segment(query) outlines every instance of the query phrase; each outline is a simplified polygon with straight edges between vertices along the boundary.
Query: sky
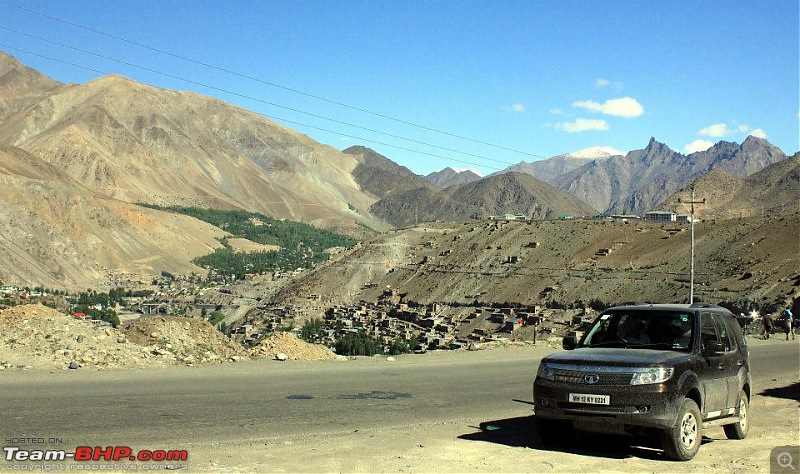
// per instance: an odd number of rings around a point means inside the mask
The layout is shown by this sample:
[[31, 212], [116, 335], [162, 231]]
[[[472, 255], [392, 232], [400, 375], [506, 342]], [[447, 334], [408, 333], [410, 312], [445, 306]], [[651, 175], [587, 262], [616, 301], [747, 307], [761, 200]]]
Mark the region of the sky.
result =
[[749, 135], [760, 136], [790, 155], [800, 150], [800, 3], [796, 0], [692, 0], [670, 1], [632, 0], [597, 1], [589, 0], [326, 0], [281, 1], [269, 0], [0, 0], [0, 50], [60, 82], [84, 83], [108, 74], [117, 74], [161, 88], [192, 91], [238, 105], [338, 149], [363, 144], [420, 175], [451, 167], [489, 174], [523, 161], [530, 162], [595, 146], [611, 147], [624, 153], [646, 147], [651, 136], [682, 154], [703, 150], [722, 140], [740, 143]]

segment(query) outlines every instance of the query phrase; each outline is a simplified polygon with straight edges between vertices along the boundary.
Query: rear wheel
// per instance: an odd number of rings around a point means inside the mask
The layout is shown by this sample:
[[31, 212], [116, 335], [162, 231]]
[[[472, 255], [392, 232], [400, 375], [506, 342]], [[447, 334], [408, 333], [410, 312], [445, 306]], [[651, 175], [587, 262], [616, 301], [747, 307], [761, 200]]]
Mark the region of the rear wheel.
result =
[[557, 446], [566, 444], [571, 438], [574, 432], [572, 422], [568, 420], [549, 419], [537, 418], [536, 419], [536, 430], [539, 437], [543, 444], [547, 446]]
[[702, 440], [702, 421], [699, 408], [693, 400], [686, 398], [682, 402], [679, 408], [678, 413], [677, 422], [672, 428], [665, 430], [662, 434], [662, 442], [666, 455], [670, 458], [675, 460], [686, 461], [692, 459], [698, 451]]
[[748, 417], [749, 413], [749, 400], [745, 391], [740, 389], [738, 407], [738, 421], [735, 423], [723, 426], [727, 439], [744, 439], [748, 435], [749, 423]]

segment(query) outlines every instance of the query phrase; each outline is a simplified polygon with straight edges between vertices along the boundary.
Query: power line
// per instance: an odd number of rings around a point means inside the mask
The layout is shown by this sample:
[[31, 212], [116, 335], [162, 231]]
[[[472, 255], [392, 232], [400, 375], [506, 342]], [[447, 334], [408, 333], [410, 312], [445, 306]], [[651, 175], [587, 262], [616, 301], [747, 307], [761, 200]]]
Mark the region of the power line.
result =
[[[480, 140], [412, 122], [331, 99], [319, 95], [306, 92], [225, 68], [177, 54], [158, 48], [79, 24], [29, 8], [0, 0], [1, 4], [41, 16], [74, 27], [155, 52], [221, 72], [311, 98], [406, 125], [463, 140], [535, 158], [548, 158], [543, 156]], [[470, 155], [469, 153], [441, 148], [449, 151], [453, 151]], [[481, 156], [471, 155], [484, 159], [487, 159]], [[438, 146], [425, 144], [439, 148]]]
[[[41, 40], [58, 46], [67, 48], [103, 59], [112, 61], [149, 72], [228, 94], [306, 115], [316, 118], [327, 120], [340, 125], [344, 125], [426, 146], [511, 166], [515, 164], [484, 156], [440, 146], [433, 144], [365, 127], [287, 106], [239, 93], [233, 91], [161, 71], [96, 53], [76, 47], [3, 26], [0, 26], [1, 29]], [[113, 73], [99, 70], [50, 57], [19, 48], [4, 45], [4, 46], [48, 59], [83, 68], [95, 72], [108, 75]], [[452, 160], [457, 162], [479, 166], [486, 166], [454, 159], [401, 147], [395, 147], [404, 150]], [[289, 122], [299, 124], [310, 128], [364, 140], [363, 138], [350, 136], [339, 132], [327, 130], [293, 121], [283, 120]], [[367, 140], [381, 145], [394, 146], [381, 142]], [[263, 116], [272, 118], [263, 114], [258, 114]]]
[[[405, 147], [323, 128], [280, 117], [249, 111], [251, 113], [273, 120], [293, 124], [366, 142], [394, 148], [432, 157], [501, 171], [503, 168], [498, 168], [445, 156]], [[350, 125], [350, 124], [310, 113], [272, 103], [217, 87], [154, 70], [144, 67], [89, 52], [86, 54], [93, 54], [99, 57], [135, 67], [151, 72], [211, 89], [283, 108], [312, 116], [326, 119], [342, 124]], [[2, 47], [19, 51], [53, 61], [105, 75], [114, 74], [109, 72], [63, 60], [28, 50], [0, 43]], [[489, 158], [449, 149], [402, 137], [396, 137], [415, 143], [443, 149], [449, 151], [453, 151], [499, 163], [509, 165], [514, 164]], [[351, 125], [368, 131], [374, 131], [367, 128]], [[84, 51], [69, 46], [65, 46], [80, 51]], [[43, 39], [51, 43], [58, 44], [49, 40]], [[382, 132], [375, 132], [392, 136]], [[9, 29], [1, 26], [0, 29]]]

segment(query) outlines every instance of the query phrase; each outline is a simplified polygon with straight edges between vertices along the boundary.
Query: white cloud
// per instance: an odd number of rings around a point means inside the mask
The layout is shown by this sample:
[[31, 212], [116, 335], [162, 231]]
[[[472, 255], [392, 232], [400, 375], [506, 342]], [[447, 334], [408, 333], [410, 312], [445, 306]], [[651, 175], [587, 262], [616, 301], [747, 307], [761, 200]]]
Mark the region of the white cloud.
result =
[[730, 133], [730, 131], [727, 126], [727, 125], [723, 123], [718, 123], [702, 129], [697, 132], [698, 135], [713, 137], [722, 137]]
[[687, 152], [692, 153], [697, 152], [704, 151], [708, 149], [714, 145], [712, 141], [698, 139], [686, 145], [684, 148]]
[[738, 126], [738, 130], [743, 133], [748, 131], [749, 129], [749, 125], [745, 124], [743, 124]]
[[526, 110], [526, 106], [524, 104], [520, 103], [516, 103], [511, 106], [511, 110], [515, 112], [519, 112], [520, 113], [525, 111]]
[[571, 105], [576, 108], [582, 108], [588, 110], [602, 113], [606, 115], [618, 116], [628, 118], [637, 117], [643, 114], [644, 110], [642, 105], [636, 100], [630, 97], [614, 99], [608, 100], [601, 104], [593, 101], [576, 101]]
[[596, 78], [595, 81], [596, 87], [601, 88], [606, 87], [610, 85], [610, 81], [606, 79], [598, 78]]
[[559, 115], [564, 113], [562, 109], [558, 108], [553, 108], [549, 110], [549, 113], [555, 115]]
[[750, 131], [749, 135], [759, 138], [765, 139], [767, 138], [767, 134], [766, 133], [763, 129], [758, 128], [751, 131]]
[[573, 122], [565, 122], [558, 124], [558, 127], [563, 129], [564, 131], [572, 133], [594, 130], [608, 130], [609, 127], [605, 120], [599, 119], [592, 119], [578, 118]]

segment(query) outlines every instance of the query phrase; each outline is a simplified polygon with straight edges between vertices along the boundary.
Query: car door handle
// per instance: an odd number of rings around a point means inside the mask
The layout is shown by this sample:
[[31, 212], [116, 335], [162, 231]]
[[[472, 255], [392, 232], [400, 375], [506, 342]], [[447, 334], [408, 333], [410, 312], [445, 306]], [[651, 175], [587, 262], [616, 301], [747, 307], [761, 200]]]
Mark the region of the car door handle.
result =
[[742, 366], [744, 365], [742, 360], [738, 360], [740, 361], [737, 361], [737, 366], [741, 367]]
[[718, 364], [718, 369], [720, 370], [724, 370], [724, 365], [721, 363]]

